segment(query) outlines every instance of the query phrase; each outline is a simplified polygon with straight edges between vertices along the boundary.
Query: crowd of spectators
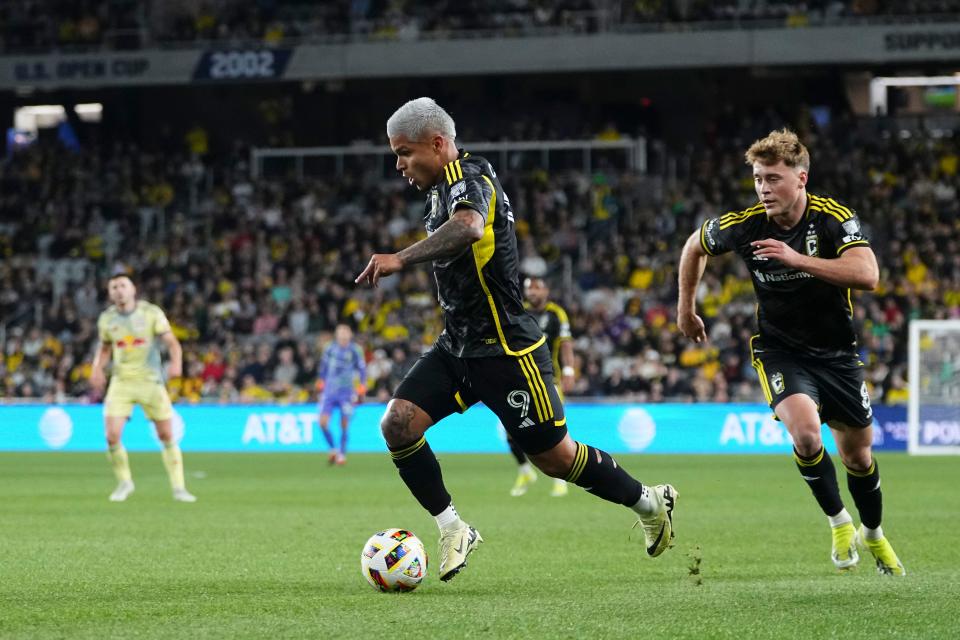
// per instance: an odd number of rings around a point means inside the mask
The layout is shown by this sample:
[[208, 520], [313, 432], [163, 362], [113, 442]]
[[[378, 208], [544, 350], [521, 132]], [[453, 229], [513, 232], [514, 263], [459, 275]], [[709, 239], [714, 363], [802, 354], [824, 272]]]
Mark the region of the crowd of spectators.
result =
[[[371, 253], [399, 249], [422, 236], [423, 200], [401, 180], [386, 180], [372, 169], [318, 179], [251, 180], [246, 154], [227, 154], [216, 162], [187, 153], [147, 152], [129, 144], [72, 155], [47, 142], [15, 153], [0, 165], [0, 326], [5, 340], [0, 355], [0, 395], [18, 398], [89, 398], [87, 378], [96, 341], [95, 320], [106, 304], [104, 277], [120, 268], [133, 270], [142, 297], [163, 306], [185, 351], [185, 375], [173, 391], [185, 401], [306, 400], [312, 396], [317, 359], [337, 323], [351, 323], [367, 353], [370, 397], [385, 400], [420, 352], [431, 344], [443, 326], [428, 270], [422, 267], [385, 280], [377, 290], [361, 289], [352, 283]], [[573, 396], [616, 396], [641, 401], [725, 401], [762, 399], [747, 350], [756, 308], [748, 275], [739, 260], [713, 259], [699, 291], [700, 310], [707, 323], [709, 342], [698, 346], [681, 337], [675, 328], [676, 264], [683, 241], [705, 217], [754, 204], [751, 175], [741, 161], [744, 147], [783, 121], [772, 115], [743, 122], [721, 119], [698, 147], [677, 151], [680, 176], [673, 183], [602, 165], [591, 171], [500, 168], [501, 178], [515, 208], [523, 271], [545, 276], [572, 319], [578, 376]], [[957, 196], [960, 149], [954, 136], [890, 135], [840, 120], [827, 129], [804, 117], [795, 124], [812, 150], [811, 192], [833, 196], [859, 210], [881, 264], [880, 288], [854, 297], [861, 352], [876, 401], [901, 402], [905, 399], [906, 323], [910, 318], [960, 317], [960, 207]]]
[[6, 0], [0, 4], [0, 51], [15, 52], [86, 48], [132, 49], [171, 43], [219, 43], [231, 46], [268, 45], [294, 40], [359, 38], [366, 39], [406, 39], [492, 35], [529, 35], [546, 32], [589, 33], [641, 28], [687, 28], [698, 22], [747, 28], [758, 25], [800, 27], [860, 19], [934, 20], [960, 11], [959, 0], [917, 0], [910, 2], [879, 0], [467, 0], [420, 3], [409, 0], [352, 0], [348, 2], [310, 2], [303, 0]]

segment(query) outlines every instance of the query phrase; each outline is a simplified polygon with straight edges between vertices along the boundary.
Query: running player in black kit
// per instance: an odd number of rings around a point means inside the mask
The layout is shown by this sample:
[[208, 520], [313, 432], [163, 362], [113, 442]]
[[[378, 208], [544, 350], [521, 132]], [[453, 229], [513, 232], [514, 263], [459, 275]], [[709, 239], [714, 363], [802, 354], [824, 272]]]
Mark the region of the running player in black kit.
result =
[[[783, 129], [753, 143], [744, 156], [752, 168], [759, 202], [753, 207], [706, 220], [686, 241], [679, 266], [678, 326], [683, 334], [699, 343], [706, 339], [704, 322], [696, 313], [696, 291], [708, 258], [734, 250], [747, 265], [758, 300], [758, 334], [751, 339], [752, 357], [765, 397], [794, 440], [794, 460], [832, 527], [832, 559], [838, 570], [852, 569], [859, 561], [858, 542], [871, 551], [882, 574], [905, 575], [905, 570], [881, 530], [882, 500], [878, 467], [872, 455], [872, 411], [854, 334], [851, 289], [874, 290], [879, 276], [877, 261], [855, 213], [831, 198], [807, 194], [806, 186], [810, 164], [810, 154], [794, 133]], [[835, 468], [821, 441], [821, 423], [830, 427], [847, 474], [847, 484], [863, 524], [858, 532], [840, 497]]]
[[426, 193], [425, 220], [428, 237], [394, 254], [374, 254], [355, 282], [377, 287], [378, 280], [414, 264], [432, 260], [446, 327], [433, 347], [418, 360], [398, 387], [381, 420], [381, 429], [399, 474], [417, 500], [435, 518], [440, 529], [440, 580], [450, 580], [465, 566], [468, 555], [483, 541], [476, 529], [461, 520], [444, 485], [440, 466], [424, 436], [427, 429], [447, 416], [481, 400], [498, 416], [505, 428], [544, 473], [577, 484], [598, 497], [632, 508], [644, 530], [648, 555], [658, 556], [670, 546], [676, 493], [671, 485], [643, 486], [604, 452], [569, 438], [562, 404], [554, 386], [550, 349], [536, 321], [524, 309], [520, 287], [514, 213], [491, 165], [485, 159], [457, 149], [454, 120], [430, 98], [418, 98], [403, 105], [387, 121], [387, 138], [397, 158], [396, 167], [417, 189]]

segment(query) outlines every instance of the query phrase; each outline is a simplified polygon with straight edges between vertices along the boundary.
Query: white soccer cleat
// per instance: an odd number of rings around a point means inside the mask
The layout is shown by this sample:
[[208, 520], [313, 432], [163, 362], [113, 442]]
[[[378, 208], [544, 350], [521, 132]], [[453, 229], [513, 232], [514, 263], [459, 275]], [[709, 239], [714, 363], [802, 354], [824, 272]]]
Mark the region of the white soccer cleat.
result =
[[113, 492], [109, 495], [109, 501], [114, 502], [123, 502], [134, 492], [135, 486], [133, 482], [129, 480], [124, 480], [119, 483]]
[[439, 541], [440, 551], [440, 563], [439, 576], [441, 581], [448, 581], [460, 572], [466, 565], [468, 555], [479, 546], [483, 539], [475, 528], [465, 523], [461, 523], [461, 527], [442, 534]]
[[173, 498], [175, 501], [187, 503], [194, 503], [198, 499], [184, 488], [173, 490]]
[[671, 546], [675, 536], [672, 521], [672, 514], [675, 507], [678, 494], [672, 486], [668, 485], [657, 485], [651, 489], [651, 495], [658, 503], [658, 510], [651, 516], [638, 516], [638, 521], [634, 526], [641, 526], [644, 532], [647, 553], [652, 557], [657, 557]]

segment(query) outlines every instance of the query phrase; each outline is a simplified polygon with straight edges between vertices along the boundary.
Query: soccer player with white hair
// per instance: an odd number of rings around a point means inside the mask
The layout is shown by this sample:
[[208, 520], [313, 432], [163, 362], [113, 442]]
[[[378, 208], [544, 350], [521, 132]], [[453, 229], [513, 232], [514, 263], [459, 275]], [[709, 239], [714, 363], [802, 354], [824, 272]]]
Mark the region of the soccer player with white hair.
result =
[[489, 161], [457, 148], [454, 120], [430, 98], [419, 98], [402, 105], [387, 121], [388, 141], [397, 158], [396, 167], [412, 186], [426, 193], [425, 216], [428, 237], [396, 253], [374, 255], [355, 281], [376, 287], [380, 279], [418, 263], [432, 261], [446, 327], [433, 347], [418, 360], [397, 388], [381, 421], [381, 429], [398, 472], [416, 499], [435, 518], [440, 529], [440, 579], [447, 582], [465, 567], [468, 555], [483, 541], [476, 529], [461, 519], [443, 482], [440, 466], [424, 435], [428, 428], [455, 412], [462, 412], [480, 400], [489, 407], [534, 464], [548, 475], [575, 483], [594, 495], [632, 510], [640, 520], [649, 556], [658, 556], [671, 546], [676, 493], [671, 485], [643, 486], [606, 452], [573, 440], [567, 431], [564, 409], [553, 380], [554, 373], [550, 348], [538, 323], [524, 308], [520, 278], [514, 211]]

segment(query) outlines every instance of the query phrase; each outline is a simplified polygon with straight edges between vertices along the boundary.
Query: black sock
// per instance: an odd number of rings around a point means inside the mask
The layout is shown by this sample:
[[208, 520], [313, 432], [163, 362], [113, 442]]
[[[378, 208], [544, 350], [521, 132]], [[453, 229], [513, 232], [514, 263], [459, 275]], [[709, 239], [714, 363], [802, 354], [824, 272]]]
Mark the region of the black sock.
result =
[[848, 487], [859, 513], [863, 525], [868, 528], [875, 529], [880, 526], [882, 513], [882, 495], [880, 487], [880, 477], [877, 463], [874, 458], [869, 469], [865, 472], [854, 471], [847, 468], [847, 479]]
[[510, 450], [512, 454], [515, 458], [518, 464], [521, 465], [528, 461], [525, 453], [523, 450], [516, 442], [513, 438], [508, 437], [507, 440]]
[[390, 454], [401, 477], [420, 504], [433, 516], [438, 515], [451, 504], [452, 500], [444, 485], [440, 466], [426, 439], [422, 437], [412, 444], [396, 448], [390, 448]]
[[828, 516], [835, 516], [844, 508], [839, 491], [835, 468], [830, 457], [822, 446], [819, 451], [809, 458], [802, 456], [794, 449], [794, 458], [801, 475], [807, 483], [824, 513]]
[[608, 453], [578, 442], [577, 451], [573, 465], [565, 480], [583, 488], [590, 493], [606, 500], [632, 508], [641, 498], [643, 485], [622, 469]]

